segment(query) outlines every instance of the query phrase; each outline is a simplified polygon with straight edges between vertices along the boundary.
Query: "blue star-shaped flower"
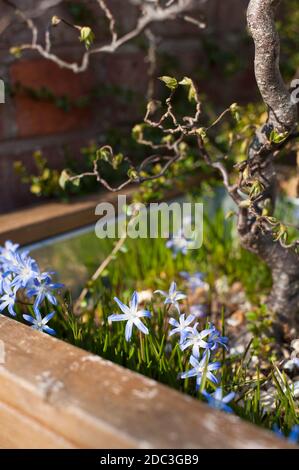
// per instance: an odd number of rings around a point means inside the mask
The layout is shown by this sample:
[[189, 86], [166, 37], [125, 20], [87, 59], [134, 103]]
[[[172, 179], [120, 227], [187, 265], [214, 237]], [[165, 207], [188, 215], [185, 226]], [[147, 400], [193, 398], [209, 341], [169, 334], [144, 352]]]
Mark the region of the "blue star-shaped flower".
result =
[[217, 384], [218, 380], [216, 376], [211, 372], [218, 370], [221, 366], [221, 362], [213, 362], [209, 363], [210, 353], [206, 352], [200, 361], [192, 355], [191, 355], [189, 363], [194, 367], [188, 371], [182, 373], [180, 378], [184, 379], [194, 377], [196, 377], [196, 389], [199, 389], [204, 375], [205, 375], [207, 379], [211, 381], [212, 383]]
[[46, 298], [52, 305], [57, 305], [57, 300], [55, 296], [55, 290], [62, 288], [64, 284], [57, 283], [53, 283], [48, 273], [43, 273], [39, 279], [34, 279], [33, 284], [27, 291], [27, 295], [30, 299], [30, 297], [36, 297], [34, 304], [34, 309], [37, 310]]
[[213, 329], [205, 329], [201, 331], [198, 331], [198, 323], [196, 323], [189, 333], [188, 331], [184, 341], [180, 346], [182, 351], [186, 350], [187, 348], [192, 347], [192, 355], [198, 359], [200, 355], [200, 348], [207, 350], [210, 349], [208, 341], [206, 338], [213, 332]]
[[176, 236], [166, 242], [166, 247], [172, 250], [174, 259], [180, 253], [186, 256], [190, 243], [184, 236]]
[[206, 399], [208, 403], [211, 407], [231, 413], [233, 410], [227, 404], [235, 398], [235, 393], [231, 392], [225, 396], [223, 396], [223, 391], [221, 387], [218, 387], [214, 393], [210, 394], [205, 391], [202, 392], [202, 394]]
[[226, 349], [227, 349], [228, 338], [220, 335], [220, 333], [215, 326], [211, 322], [208, 327], [212, 329], [212, 331], [210, 334], [207, 343], [208, 341], [208, 348], [212, 351], [216, 350], [220, 345]]
[[2, 284], [3, 290], [2, 295], [0, 298], [0, 312], [2, 312], [7, 308], [10, 315], [15, 316], [17, 315], [14, 309], [14, 308], [16, 301], [16, 291], [12, 289], [10, 285], [4, 280], [3, 285]]
[[195, 317], [194, 315], [189, 315], [185, 320], [185, 314], [181, 314], [178, 322], [176, 319], [172, 318], [169, 319], [169, 322], [174, 328], [170, 331], [169, 336], [171, 336], [175, 334], [180, 334], [180, 343], [181, 345], [184, 341], [187, 335], [192, 329], [189, 325], [194, 321]]
[[19, 247], [19, 244], [14, 244], [9, 240], [5, 242], [4, 247], [0, 247], [0, 259], [6, 259], [11, 257], [11, 254], [16, 253]]
[[40, 272], [36, 261], [29, 257], [27, 253], [16, 253], [15, 258], [16, 264], [12, 266], [12, 271], [15, 275], [15, 276], [11, 284], [16, 290], [27, 287], [31, 284], [40, 276]]
[[55, 331], [46, 324], [54, 317], [55, 313], [55, 312], [50, 313], [43, 318], [38, 310], [35, 311], [36, 318], [30, 315], [24, 314], [23, 317], [26, 321], [32, 324], [32, 328], [36, 330], [41, 332], [45, 332], [51, 335], [55, 335], [56, 333]]
[[125, 332], [125, 338], [127, 342], [131, 340], [133, 327], [135, 325], [142, 333], [147, 334], [149, 333], [148, 328], [141, 322], [140, 318], [144, 317], [151, 318], [151, 313], [146, 310], [138, 310], [138, 295], [136, 291], [135, 291], [132, 296], [128, 307], [115, 297], [114, 299], [123, 313], [124, 314], [114, 314], [109, 316], [108, 319], [110, 321], [127, 321]]
[[157, 290], [153, 293], [158, 293], [165, 297], [165, 299], [164, 304], [169, 305], [174, 305], [178, 311], [179, 312], [180, 312], [179, 305], [178, 301], [185, 299], [186, 295], [179, 291], [177, 291], [177, 286], [175, 282], [172, 282], [170, 286], [169, 291], [168, 293], [164, 291], [160, 290]]
[[187, 282], [188, 287], [193, 291], [194, 291], [199, 288], [203, 288], [205, 286], [205, 282], [203, 281], [204, 275], [203, 273], [199, 272], [192, 274], [187, 273], [189, 272], [183, 271], [181, 272], [180, 273], [181, 277], [183, 277]]

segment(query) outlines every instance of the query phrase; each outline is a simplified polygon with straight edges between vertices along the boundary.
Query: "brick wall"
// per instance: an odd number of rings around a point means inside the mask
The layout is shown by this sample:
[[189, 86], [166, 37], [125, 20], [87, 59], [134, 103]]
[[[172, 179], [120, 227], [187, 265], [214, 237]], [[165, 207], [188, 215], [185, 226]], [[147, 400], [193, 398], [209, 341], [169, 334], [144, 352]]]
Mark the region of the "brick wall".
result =
[[[17, 61], [7, 52], [11, 46], [28, 41], [30, 37], [23, 24], [16, 20], [0, 35], [0, 76], [14, 89], [17, 83], [22, 83], [22, 90], [11, 96], [7, 94], [5, 104], [0, 105], [0, 212], [9, 211], [36, 201], [26, 186], [21, 184], [13, 169], [13, 161], [20, 160], [32, 167], [32, 152], [41, 148], [53, 167], [60, 168], [63, 164], [62, 149], [68, 145], [74, 158], [79, 158], [79, 148], [111, 128], [123, 129], [142, 118], [142, 107], [137, 95], [144, 95], [147, 84], [144, 48], [131, 45], [120, 50], [114, 55], [94, 56], [88, 71], [77, 75], [41, 58], [36, 53], [26, 53]], [[191, 76], [199, 80], [200, 88], [215, 102], [222, 106], [236, 100], [245, 101], [255, 95], [255, 88], [252, 66], [252, 46], [245, 33], [245, 10], [248, 0], [210, 0], [207, 12], [208, 28], [206, 32], [200, 32], [194, 27], [181, 22], [172, 22], [154, 27], [157, 35], [161, 37], [161, 57], [159, 61], [162, 72]], [[66, 27], [58, 27], [53, 36], [54, 52], [68, 60], [79, 60], [84, 50], [77, 37], [77, 33]], [[28, 96], [28, 90], [39, 90], [43, 87], [58, 97], [66, 95], [71, 102], [90, 95], [92, 91], [97, 90], [97, 96], [84, 107], [73, 107], [68, 113], [56, 104]], [[136, 21], [136, 10], [125, 0], [108, 0], [109, 5], [120, 20], [122, 31], [128, 30]], [[94, 20], [98, 12], [96, 2], [89, 0], [84, 3], [92, 13], [89, 21], [100, 44], [107, 39], [108, 32], [104, 22]], [[54, 13], [65, 17], [69, 14], [68, 3], [64, 3], [52, 8], [44, 16], [34, 19], [42, 31]], [[105, 91], [107, 86], [122, 87], [138, 92], [125, 100], [121, 96], [116, 97]], [[19, 4], [30, 8], [40, 2], [22, 0]], [[0, 19], [0, 29], [7, 10], [3, 10]], [[232, 58], [236, 69], [227, 70]]]

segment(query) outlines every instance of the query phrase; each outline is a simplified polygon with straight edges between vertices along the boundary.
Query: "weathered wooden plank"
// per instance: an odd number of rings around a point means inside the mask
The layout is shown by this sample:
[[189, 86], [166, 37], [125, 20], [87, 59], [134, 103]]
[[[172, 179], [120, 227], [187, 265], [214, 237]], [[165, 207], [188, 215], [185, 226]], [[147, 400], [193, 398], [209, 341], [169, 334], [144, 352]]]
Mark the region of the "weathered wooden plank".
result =
[[27, 416], [22, 412], [3, 403], [0, 403], [0, 420], [2, 429], [1, 433], [0, 444], [0, 448], [23, 448], [27, 449], [44, 448], [69, 449], [74, 448], [73, 444], [69, 441], [48, 429], [43, 425], [41, 425], [38, 421]]
[[[116, 206], [118, 196], [114, 193], [107, 193], [105, 192], [75, 199], [69, 203], [55, 202], [48, 202], [0, 216], [0, 244], [10, 239], [22, 245], [28, 244], [62, 234], [68, 231], [83, 227], [96, 222], [99, 218], [95, 214], [95, 209], [98, 203], [109, 202]], [[132, 189], [122, 193], [129, 197], [132, 193]]]
[[[95, 209], [98, 204], [105, 202], [109, 202], [117, 208], [118, 200], [118, 193], [114, 193], [107, 191], [104, 191], [83, 197], [72, 198], [69, 203], [57, 202], [48, 202], [0, 216], [0, 244], [2, 244], [7, 240], [11, 240], [22, 245], [26, 245], [71, 231], [94, 223], [100, 218], [95, 213]], [[193, 186], [199, 184], [201, 177], [196, 175], [188, 177], [183, 187], [179, 184], [167, 192], [167, 200], [181, 195], [184, 188]], [[136, 190], [136, 186], [131, 187], [121, 191], [121, 195], [126, 197], [129, 204], [132, 195]]]
[[236, 417], [212, 410], [208, 406], [158, 383], [49, 336], [37, 332], [10, 319], [0, 316], [0, 338], [5, 344], [5, 362], [0, 369], [0, 402], [2, 406], [0, 414], [3, 418], [0, 434], [0, 446], [19, 447], [26, 444], [25, 438], [20, 440], [20, 433], [16, 430], [29, 420], [30, 428], [42, 429], [37, 439], [33, 433], [33, 445], [37, 447], [67, 446], [82, 448], [258, 448], [272, 448], [291, 447], [285, 441], [278, 439], [271, 433], [264, 431], [245, 422]]

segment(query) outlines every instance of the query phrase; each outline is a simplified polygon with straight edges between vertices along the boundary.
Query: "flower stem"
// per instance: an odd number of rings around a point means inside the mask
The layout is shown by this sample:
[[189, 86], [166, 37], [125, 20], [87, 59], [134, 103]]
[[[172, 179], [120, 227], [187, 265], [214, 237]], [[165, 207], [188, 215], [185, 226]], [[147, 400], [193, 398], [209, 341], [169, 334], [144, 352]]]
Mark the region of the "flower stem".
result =
[[143, 333], [139, 332], [140, 346], [141, 356], [143, 363], [145, 359], [144, 356], [144, 344], [142, 334]]

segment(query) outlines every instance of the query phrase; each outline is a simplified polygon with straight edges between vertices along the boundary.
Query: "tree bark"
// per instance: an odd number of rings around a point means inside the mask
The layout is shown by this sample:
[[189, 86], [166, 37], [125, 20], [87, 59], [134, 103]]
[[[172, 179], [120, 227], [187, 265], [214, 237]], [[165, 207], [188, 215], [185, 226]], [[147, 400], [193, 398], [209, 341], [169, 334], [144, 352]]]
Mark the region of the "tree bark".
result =
[[268, 121], [257, 130], [249, 149], [246, 165], [246, 179], [252, 183], [257, 181], [262, 189], [260, 193], [252, 202], [253, 210], [249, 208], [239, 208], [238, 229], [242, 245], [265, 261], [272, 271], [273, 287], [268, 300], [268, 305], [272, 311], [288, 321], [298, 313], [299, 307], [299, 257], [294, 248], [286, 247], [278, 241], [274, 240], [271, 228], [263, 226], [260, 222], [259, 215], [263, 215], [266, 207], [270, 216], [275, 207], [277, 184], [273, 158], [279, 149], [279, 145], [274, 143], [270, 137], [272, 131], [290, 136], [297, 126], [297, 107], [292, 103], [290, 94], [282, 78], [279, 67], [280, 45], [279, 37], [275, 27], [274, 17], [280, 0], [250, 0], [247, 13], [248, 27], [255, 44], [255, 74], [257, 83], [264, 102], [268, 108]]

